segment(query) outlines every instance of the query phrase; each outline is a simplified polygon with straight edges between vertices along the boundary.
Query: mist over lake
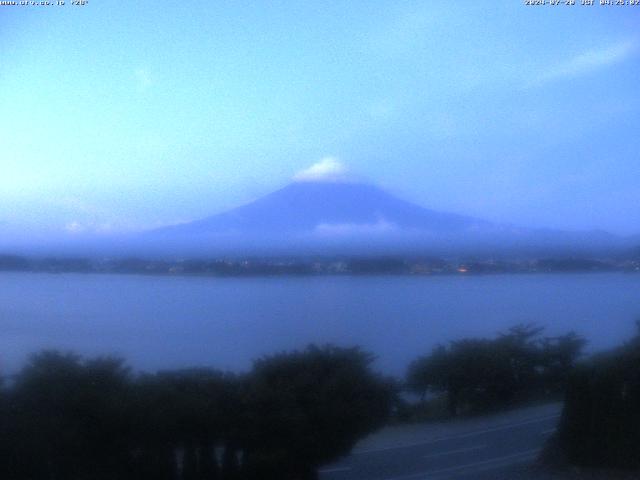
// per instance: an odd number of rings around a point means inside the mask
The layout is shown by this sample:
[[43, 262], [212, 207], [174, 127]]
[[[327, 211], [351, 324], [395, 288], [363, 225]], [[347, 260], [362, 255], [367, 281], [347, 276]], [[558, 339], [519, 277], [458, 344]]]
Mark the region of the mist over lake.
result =
[[29, 354], [48, 347], [92, 355], [110, 354], [124, 357], [135, 369], [150, 370], [202, 365], [238, 371], [250, 368], [252, 360], [264, 354], [303, 347], [312, 342], [361, 346], [377, 355], [376, 367], [386, 373], [401, 374], [412, 359], [429, 351], [435, 344], [467, 336], [492, 336], [520, 322], [533, 322], [546, 327], [548, 336], [575, 330], [587, 338], [589, 352], [612, 347], [629, 338], [634, 331], [634, 321], [640, 317], [640, 275], [613, 273], [413, 277], [409, 276], [233, 278], [171, 277], [123, 275], [7, 273], [0, 274], [0, 369], [14, 372]]

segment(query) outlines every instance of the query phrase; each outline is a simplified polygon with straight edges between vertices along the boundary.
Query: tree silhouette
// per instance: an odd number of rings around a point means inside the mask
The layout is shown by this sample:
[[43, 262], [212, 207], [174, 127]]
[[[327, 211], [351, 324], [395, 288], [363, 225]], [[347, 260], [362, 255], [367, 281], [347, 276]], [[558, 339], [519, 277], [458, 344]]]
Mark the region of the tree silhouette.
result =
[[17, 379], [12, 394], [12, 412], [15, 417], [15, 437], [25, 458], [16, 461], [15, 475], [31, 476], [35, 478], [114, 478], [128, 475], [128, 443], [121, 441], [127, 438], [126, 406], [129, 382], [128, 371], [119, 360], [105, 358], [82, 363], [76, 355], [48, 351], [33, 356]]
[[453, 417], [461, 412], [485, 411], [509, 406], [539, 395], [559, 394], [563, 390], [570, 370], [581, 353], [585, 343], [582, 338], [573, 333], [554, 338], [540, 339], [542, 329], [533, 325], [524, 324], [515, 326], [494, 339], [463, 339], [451, 342], [448, 346], [437, 345], [429, 356], [420, 357], [410, 364], [406, 377], [406, 386], [424, 399], [428, 392], [446, 395], [449, 414]]
[[370, 367], [373, 357], [356, 348], [347, 349], [328, 346], [322, 348], [311, 346], [304, 351], [276, 355], [258, 360], [255, 364], [247, 385], [247, 397], [251, 428], [246, 445], [248, 468], [253, 478], [294, 479], [317, 479], [317, 467], [349, 452], [359, 438], [379, 427], [389, 413], [393, 393], [389, 382], [371, 372]]
[[257, 361], [249, 374], [236, 376], [205, 368], [189, 369], [133, 375], [121, 360], [112, 358], [85, 359], [72, 354], [48, 351], [33, 355], [11, 385], [0, 390], [0, 478], [10, 480], [240, 480], [253, 479], [304, 480], [317, 478], [317, 467], [349, 452], [358, 439], [382, 425], [390, 412], [395, 392], [395, 384], [371, 371], [372, 356], [356, 348], [320, 347], [311, 346], [304, 350], [265, 357]]
[[220, 467], [214, 454], [214, 447], [228, 442], [230, 436], [235, 435], [233, 428], [239, 421], [239, 403], [235, 377], [210, 369], [201, 368], [158, 373], [141, 377], [136, 384], [136, 407], [138, 422], [139, 441], [146, 449], [157, 452], [162, 452], [176, 463], [179, 450], [182, 454], [179, 469], [184, 480], [199, 479], [214, 479], [218, 477]]
[[543, 381], [545, 388], [547, 394], [557, 394], [563, 392], [573, 368], [580, 357], [586, 345], [586, 340], [573, 331], [567, 334], [556, 337], [548, 337], [542, 340], [541, 352], [543, 372]]
[[570, 376], [564, 408], [557, 435], [557, 446], [571, 463], [586, 466], [640, 469], [640, 323], [638, 333], [632, 340], [621, 347], [612, 351], [598, 355], [579, 366]]

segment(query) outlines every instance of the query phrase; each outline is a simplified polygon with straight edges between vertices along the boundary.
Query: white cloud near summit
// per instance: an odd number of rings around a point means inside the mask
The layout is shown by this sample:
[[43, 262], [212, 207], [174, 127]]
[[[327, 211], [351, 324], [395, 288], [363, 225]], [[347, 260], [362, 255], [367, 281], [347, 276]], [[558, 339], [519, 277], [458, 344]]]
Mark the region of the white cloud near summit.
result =
[[293, 180], [299, 182], [336, 182], [348, 180], [350, 176], [348, 168], [341, 162], [337, 158], [329, 156], [316, 163], [308, 168], [301, 171], [294, 175]]

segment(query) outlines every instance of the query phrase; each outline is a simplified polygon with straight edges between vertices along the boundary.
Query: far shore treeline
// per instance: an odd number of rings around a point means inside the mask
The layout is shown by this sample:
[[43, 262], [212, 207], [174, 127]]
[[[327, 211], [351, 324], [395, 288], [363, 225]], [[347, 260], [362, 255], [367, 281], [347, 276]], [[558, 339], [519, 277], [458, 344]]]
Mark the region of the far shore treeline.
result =
[[0, 271], [55, 273], [99, 273], [153, 275], [245, 276], [308, 275], [453, 275], [526, 273], [611, 272], [640, 272], [640, 248], [611, 254], [562, 253], [551, 255], [547, 252], [534, 255], [500, 255], [478, 254], [446, 258], [424, 255], [372, 255], [297, 257], [265, 257], [193, 258], [171, 259], [129, 257], [89, 258], [68, 256], [56, 257], [29, 257], [0, 253]]
[[403, 380], [384, 377], [372, 370], [374, 356], [356, 347], [310, 346], [303, 350], [265, 356], [255, 361], [252, 370], [238, 375], [209, 368], [196, 368], [135, 374], [122, 360], [114, 358], [85, 358], [69, 353], [45, 351], [32, 355], [18, 375], [3, 378], [0, 394], [0, 478], [8, 480], [48, 479], [59, 480], [148, 480], [298, 480], [317, 479], [317, 468], [348, 454], [357, 441], [388, 423], [477, 414], [517, 406], [528, 402], [567, 399], [558, 432], [550, 445], [553, 459], [576, 465], [640, 468], [640, 334], [618, 350], [583, 359], [584, 339], [572, 331], [558, 337], [546, 337], [542, 329], [533, 325], [518, 325], [492, 339], [468, 338], [442, 345], [411, 363]]

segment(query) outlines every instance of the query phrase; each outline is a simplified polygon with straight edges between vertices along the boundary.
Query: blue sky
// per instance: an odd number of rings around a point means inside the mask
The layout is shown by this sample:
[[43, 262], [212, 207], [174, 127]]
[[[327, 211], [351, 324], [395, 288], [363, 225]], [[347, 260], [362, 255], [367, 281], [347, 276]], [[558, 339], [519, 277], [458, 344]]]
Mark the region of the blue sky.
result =
[[600, 228], [621, 234], [640, 233], [640, 7], [525, 7], [520, 1], [462, 2], [108, 2], [92, 0], [84, 7], [0, 7], [0, 229], [7, 233], [42, 231], [112, 231], [135, 230], [202, 217], [246, 202], [287, 183], [297, 173], [328, 156], [404, 198], [429, 207], [522, 225], [580, 229]]

